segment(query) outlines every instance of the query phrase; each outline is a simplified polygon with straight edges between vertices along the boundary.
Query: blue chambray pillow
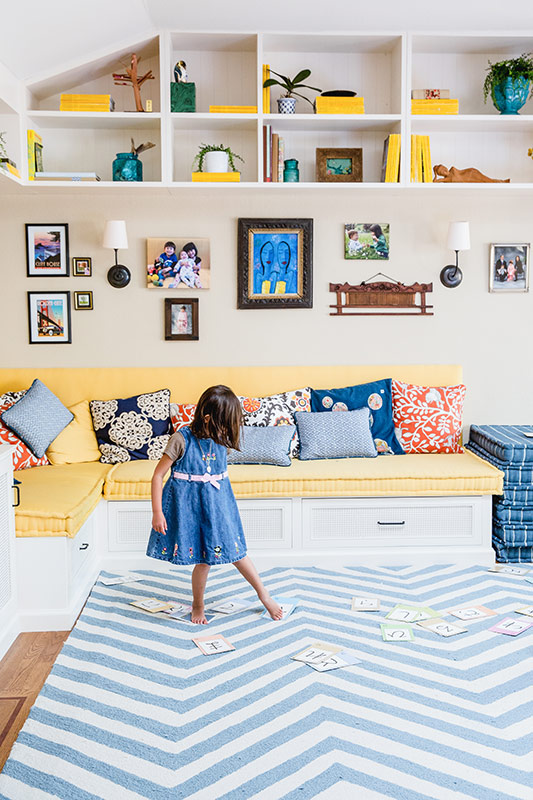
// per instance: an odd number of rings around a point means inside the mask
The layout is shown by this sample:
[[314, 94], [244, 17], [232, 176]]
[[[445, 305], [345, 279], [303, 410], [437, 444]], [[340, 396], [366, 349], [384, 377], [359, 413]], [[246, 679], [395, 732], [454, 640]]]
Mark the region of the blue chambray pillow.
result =
[[37, 458], [42, 458], [51, 443], [72, 420], [74, 416], [63, 404], [40, 380], [36, 378], [26, 393], [9, 408], [1, 414], [2, 422], [16, 434], [29, 448]]
[[370, 411], [367, 407], [340, 414], [327, 414], [319, 412], [298, 412], [294, 415], [296, 420], [300, 442], [300, 460], [306, 460], [361, 457], [376, 457], [378, 453], [372, 435], [370, 427]]
[[290, 466], [291, 462], [290, 453], [290, 446], [297, 428], [293, 425], [280, 425], [267, 427], [243, 426], [241, 431], [240, 451], [232, 449], [228, 450], [227, 464], [265, 464], [281, 466]]
[[391, 379], [383, 379], [377, 381], [341, 388], [326, 390], [311, 390], [311, 412], [338, 411], [347, 411], [366, 407], [370, 409], [371, 417], [371, 429], [378, 454], [404, 454], [404, 451], [396, 435], [393, 420]]
[[169, 434], [173, 432], [170, 414], [170, 390], [164, 389], [158, 391], [122, 399], [104, 400], [92, 400], [89, 404], [98, 445], [101, 455], [100, 462], [110, 464], [142, 459], [160, 460], [169, 439]]

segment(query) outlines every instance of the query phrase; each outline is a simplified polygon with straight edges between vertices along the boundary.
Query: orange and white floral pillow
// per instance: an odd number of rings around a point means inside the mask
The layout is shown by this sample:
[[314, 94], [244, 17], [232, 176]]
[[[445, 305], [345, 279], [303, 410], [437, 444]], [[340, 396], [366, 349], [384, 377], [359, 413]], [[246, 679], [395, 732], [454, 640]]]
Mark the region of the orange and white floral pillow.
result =
[[182, 404], [170, 403], [170, 412], [172, 424], [174, 432], [179, 431], [182, 427], [190, 425], [193, 420], [196, 408], [196, 404]]
[[466, 389], [464, 385], [440, 387], [428, 387], [406, 384], [392, 379], [392, 393], [393, 417], [396, 433], [406, 453], [453, 453], [462, 452], [461, 437], [463, 408]]
[[[16, 434], [3, 424], [0, 419], [0, 444], [7, 444], [14, 447], [13, 460], [14, 470], [20, 470], [36, 466], [42, 466], [50, 464], [46, 456], [37, 458], [29, 448]], [[16, 402], [27, 393], [23, 389], [22, 391], [10, 392], [0, 395], [0, 414], [16, 403]]]

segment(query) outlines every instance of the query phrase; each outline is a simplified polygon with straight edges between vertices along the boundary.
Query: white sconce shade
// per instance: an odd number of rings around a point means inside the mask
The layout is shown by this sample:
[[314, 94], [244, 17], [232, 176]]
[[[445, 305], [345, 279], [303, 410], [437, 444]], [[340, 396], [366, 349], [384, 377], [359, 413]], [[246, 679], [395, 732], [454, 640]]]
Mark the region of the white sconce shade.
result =
[[469, 222], [463, 221], [459, 222], [450, 222], [449, 225], [447, 241], [447, 248], [457, 251], [470, 250], [470, 241]]
[[106, 222], [103, 240], [103, 247], [111, 249], [128, 249], [128, 242], [126, 228], [126, 224], [124, 220], [111, 220]]

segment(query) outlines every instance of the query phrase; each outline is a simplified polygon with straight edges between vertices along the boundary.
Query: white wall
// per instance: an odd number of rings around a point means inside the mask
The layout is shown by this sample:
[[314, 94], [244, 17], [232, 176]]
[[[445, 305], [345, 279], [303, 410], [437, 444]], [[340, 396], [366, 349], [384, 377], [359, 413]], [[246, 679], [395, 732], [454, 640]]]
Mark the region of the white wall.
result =
[[[0, 319], [1, 363], [5, 366], [215, 365], [357, 363], [462, 363], [468, 391], [465, 422], [525, 423], [531, 420], [533, 385], [530, 352], [532, 336], [533, 294], [489, 294], [488, 289], [489, 242], [526, 242], [532, 239], [533, 199], [528, 193], [469, 191], [438, 192], [345, 190], [332, 188], [328, 190], [250, 191], [224, 189], [168, 195], [142, 190], [78, 195], [73, 191], [34, 195], [31, 189], [3, 199], [0, 226], [3, 301]], [[241, 217], [310, 217], [314, 219], [314, 309], [236, 310], [237, 218]], [[210, 237], [212, 260], [212, 289], [190, 293], [200, 298], [200, 340], [196, 342], [164, 342], [164, 297], [182, 293], [144, 288], [146, 237]], [[360, 282], [381, 267], [386, 274], [405, 283], [433, 281], [434, 317], [331, 317], [329, 282]], [[26, 278], [24, 222], [68, 222], [70, 235], [70, 256], [93, 257], [93, 278]], [[27, 290], [93, 290], [95, 311], [73, 311], [72, 345], [28, 345]], [[375, 221], [391, 223], [391, 256], [389, 262], [352, 262], [343, 258], [343, 223]], [[105, 219], [125, 218], [131, 247], [120, 253], [120, 260], [132, 269], [132, 284], [123, 290], [112, 289], [105, 277], [114, 255], [100, 246]], [[472, 249], [460, 255], [465, 281], [455, 290], [446, 289], [439, 283], [439, 272], [455, 255], [445, 247], [448, 220], [470, 219]]]

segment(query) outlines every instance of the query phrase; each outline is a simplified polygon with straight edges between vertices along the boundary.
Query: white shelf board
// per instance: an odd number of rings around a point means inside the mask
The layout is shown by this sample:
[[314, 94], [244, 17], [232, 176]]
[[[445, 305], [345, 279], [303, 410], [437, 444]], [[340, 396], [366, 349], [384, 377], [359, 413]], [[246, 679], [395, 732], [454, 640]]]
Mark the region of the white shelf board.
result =
[[28, 119], [35, 125], [41, 128], [76, 129], [114, 129], [118, 130], [131, 129], [155, 130], [160, 128], [161, 114], [157, 112], [94, 112], [28, 111]]
[[173, 112], [170, 114], [174, 130], [228, 130], [233, 129], [246, 130], [250, 131], [256, 129], [259, 118], [259, 114], [231, 113], [220, 113], [198, 112], [189, 113]]
[[413, 132], [422, 132], [429, 133], [434, 132], [453, 133], [457, 134], [466, 132], [497, 133], [522, 132], [526, 129], [533, 128], [533, 114], [523, 115], [502, 115], [498, 114], [476, 115], [431, 115], [411, 115], [411, 128]]
[[396, 114], [371, 115], [365, 114], [328, 114], [299, 113], [294, 114], [263, 114], [263, 123], [272, 124], [273, 132], [284, 131], [312, 131], [379, 130], [386, 131], [391, 130], [401, 122], [401, 116]]

